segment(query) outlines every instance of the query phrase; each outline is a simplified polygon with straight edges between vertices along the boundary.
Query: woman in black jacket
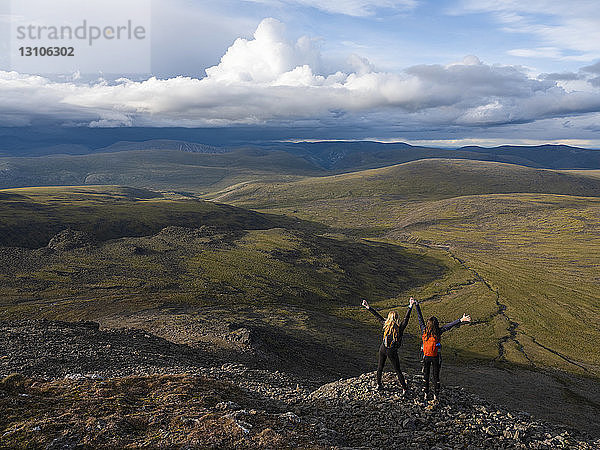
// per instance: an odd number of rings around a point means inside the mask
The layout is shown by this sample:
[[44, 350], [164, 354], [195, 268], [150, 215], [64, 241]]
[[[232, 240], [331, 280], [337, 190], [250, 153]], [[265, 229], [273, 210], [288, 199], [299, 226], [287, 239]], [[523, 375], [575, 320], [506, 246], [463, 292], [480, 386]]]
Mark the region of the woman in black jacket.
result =
[[398, 379], [403, 389], [403, 395], [405, 395], [408, 388], [404, 377], [400, 369], [398, 353], [398, 348], [400, 347], [404, 330], [407, 326], [414, 301], [411, 296], [410, 301], [404, 320], [399, 323], [399, 316], [397, 312], [393, 310], [388, 313], [387, 319], [384, 319], [376, 310], [371, 307], [366, 300], [362, 300], [362, 305], [374, 315], [383, 326], [383, 340], [380, 346], [377, 375], [377, 382], [378, 390], [383, 390], [382, 379], [382, 373], [385, 362], [388, 357], [397, 374]]

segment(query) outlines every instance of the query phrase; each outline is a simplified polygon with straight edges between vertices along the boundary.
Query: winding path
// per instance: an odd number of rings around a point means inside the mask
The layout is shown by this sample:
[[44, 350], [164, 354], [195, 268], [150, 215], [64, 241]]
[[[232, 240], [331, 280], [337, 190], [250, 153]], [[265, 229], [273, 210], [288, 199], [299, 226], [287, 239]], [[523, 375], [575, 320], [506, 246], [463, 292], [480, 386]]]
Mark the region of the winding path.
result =
[[[518, 350], [524, 357], [532, 367], [536, 367], [536, 365], [526, 351], [517, 337], [517, 330], [521, 325], [506, 314], [507, 306], [501, 302], [501, 297], [497, 288], [495, 288], [475, 269], [471, 267], [462, 259], [456, 256], [449, 245], [425, 243], [420, 240], [412, 238], [410, 244], [415, 244], [426, 248], [445, 251], [449, 257], [458, 263], [464, 268], [473, 274], [473, 279], [466, 281], [466, 282], [450, 286], [445, 292], [433, 295], [422, 300], [424, 302], [429, 302], [441, 299], [450, 293], [455, 292], [473, 284], [480, 282], [494, 295], [497, 311], [486, 319], [472, 322], [474, 324], [480, 324], [489, 323], [495, 318], [500, 316], [508, 323], [507, 334], [498, 339], [498, 356], [494, 357], [494, 361], [506, 361], [505, 346], [507, 342], [513, 342]], [[540, 343], [532, 336], [521, 331], [518, 332], [526, 336], [536, 345], [544, 350], [581, 369], [588, 373], [588, 369], [579, 363], [560, 353]]]

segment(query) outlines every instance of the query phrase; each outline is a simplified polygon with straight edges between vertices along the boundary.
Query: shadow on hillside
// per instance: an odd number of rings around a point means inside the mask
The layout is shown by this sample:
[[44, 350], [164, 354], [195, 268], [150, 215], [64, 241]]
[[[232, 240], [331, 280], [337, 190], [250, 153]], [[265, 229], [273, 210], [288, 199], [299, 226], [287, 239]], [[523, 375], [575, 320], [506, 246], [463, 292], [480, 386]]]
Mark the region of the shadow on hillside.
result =
[[37, 200], [21, 195], [1, 193], [0, 208], [3, 218], [0, 222], [0, 246], [11, 247], [38, 248], [46, 246], [52, 237], [67, 228], [87, 233], [99, 242], [124, 237], [137, 237], [154, 235], [167, 226], [176, 226], [198, 228], [204, 225], [216, 227], [224, 231], [264, 229], [279, 227], [314, 233], [325, 232], [326, 226], [303, 220], [270, 214], [264, 214], [228, 205], [189, 199], [181, 200], [158, 200], [143, 190], [130, 189], [132, 197], [127, 199], [93, 198], [81, 200], [76, 193], [70, 193], [71, 197], [59, 197]]

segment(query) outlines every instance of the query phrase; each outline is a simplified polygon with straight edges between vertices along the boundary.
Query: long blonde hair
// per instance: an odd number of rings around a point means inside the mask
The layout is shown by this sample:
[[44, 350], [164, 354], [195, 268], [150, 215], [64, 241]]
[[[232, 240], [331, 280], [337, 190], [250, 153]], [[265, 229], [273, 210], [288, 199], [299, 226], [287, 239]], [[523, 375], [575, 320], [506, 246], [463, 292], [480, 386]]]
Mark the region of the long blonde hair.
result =
[[398, 314], [394, 309], [388, 313], [387, 319], [385, 321], [383, 326], [384, 338], [385, 340], [390, 334], [393, 342], [398, 339], [399, 331]]

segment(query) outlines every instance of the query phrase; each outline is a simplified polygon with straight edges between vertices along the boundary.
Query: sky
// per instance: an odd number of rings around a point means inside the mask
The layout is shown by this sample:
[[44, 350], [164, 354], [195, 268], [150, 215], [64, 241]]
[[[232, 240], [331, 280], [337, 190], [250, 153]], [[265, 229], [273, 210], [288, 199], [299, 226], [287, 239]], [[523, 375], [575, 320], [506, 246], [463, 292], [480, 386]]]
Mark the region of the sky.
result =
[[[147, 0], [151, 19], [151, 64], [142, 65], [143, 51], [138, 55], [110, 53], [105, 70], [87, 74], [72, 66], [69, 73], [44, 74], [44, 67], [17, 70], [0, 54], [0, 126], [21, 126], [54, 123], [58, 126], [118, 127], [226, 127], [237, 126], [280, 129], [292, 141], [299, 136], [293, 130], [314, 130], [311, 139], [368, 139], [440, 146], [561, 143], [600, 149], [600, 6], [596, 0], [559, 2], [554, 0], [336, 0]], [[8, 22], [15, 23], [14, 9], [0, 9], [0, 40]], [[143, 72], [131, 73], [139, 56]], [[14, 44], [3, 42], [2, 51]]]

